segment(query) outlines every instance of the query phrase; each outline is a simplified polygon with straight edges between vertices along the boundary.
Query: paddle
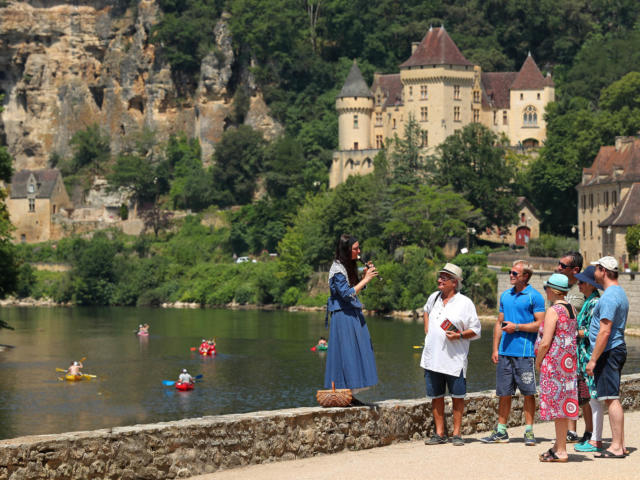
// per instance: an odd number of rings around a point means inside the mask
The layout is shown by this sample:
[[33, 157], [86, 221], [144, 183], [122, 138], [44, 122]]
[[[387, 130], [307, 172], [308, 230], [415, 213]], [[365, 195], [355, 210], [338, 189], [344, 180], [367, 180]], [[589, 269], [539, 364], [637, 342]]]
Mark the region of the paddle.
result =
[[[171, 386], [175, 385], [176, 381], [164, 380], [162, 380], [163, 385], [167, 386]], [[203, 378], [203, 374], [199, 374], [193, 377], [196, 380], [202, 379]]]
[[421, 349], [425, 347], [422, 345], [414, 345], [413, 348], [416, 349]]

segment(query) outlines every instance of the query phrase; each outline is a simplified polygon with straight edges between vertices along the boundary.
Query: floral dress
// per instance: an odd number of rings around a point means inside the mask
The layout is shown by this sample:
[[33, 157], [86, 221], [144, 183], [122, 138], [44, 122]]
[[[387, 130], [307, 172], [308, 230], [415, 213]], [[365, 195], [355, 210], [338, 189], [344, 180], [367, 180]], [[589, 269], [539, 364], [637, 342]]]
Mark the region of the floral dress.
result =
[[[579, 411], [577, 389], [577, 363], [576, 346], [577, 324], [576, 318], [571, 318], [565, 306], [561, 304], [551, 306], [556, 312], [558, 317], [553, 339], [550, 347], [541, 364], [540, 373], [540, 417], [544, 420], [551, 420], [562, 418], [577, 419]], [[542, 338], [543, 324], [540, 328], [538, 339]]]
[[594, 377], [586, 374], [586, 366], [590, 359], [592, 349], [590, 343], [588, 334], [592, 316], [595, 307], [600, 299], [597, 289], [587, 298], [578, 315], [577, 324], [577, 329], [585, 331], [585, 337], [577, 339], [578, 375], [585, 379], [591, 398], [597, 398], [596, 386]]

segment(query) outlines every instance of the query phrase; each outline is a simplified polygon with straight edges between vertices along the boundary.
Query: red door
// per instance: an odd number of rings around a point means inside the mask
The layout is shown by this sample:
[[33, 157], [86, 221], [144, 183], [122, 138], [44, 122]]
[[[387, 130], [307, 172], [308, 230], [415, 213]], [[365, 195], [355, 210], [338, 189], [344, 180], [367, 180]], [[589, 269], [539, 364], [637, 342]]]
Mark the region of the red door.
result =
[[526, 226], [520, 226], [516, 231], [516, 238], [515, 242], [517, 246], [527, 246], [528, 243], [530, 238], [530, 228]]

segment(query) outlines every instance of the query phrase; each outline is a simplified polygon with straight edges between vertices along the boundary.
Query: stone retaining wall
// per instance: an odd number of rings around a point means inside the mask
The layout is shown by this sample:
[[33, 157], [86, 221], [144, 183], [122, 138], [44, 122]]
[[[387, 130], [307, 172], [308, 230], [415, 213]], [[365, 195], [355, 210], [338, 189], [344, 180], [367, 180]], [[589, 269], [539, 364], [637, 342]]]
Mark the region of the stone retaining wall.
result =
[[[52, 435], [25, 437], [0, 441], [0, 480], [61, 479], [164, 479], [181, 478], [244, 465], [300, 458], [346, 450], [358, 450], [382, 446], [401, 441], [418, 440], [432, 433], [430, 402], [425, 399], [410, 400], [390, 400], [364, 407], [323, 409], [315, 407], [231, 415], [205, 417], [172, 422]], [[463, 435], [489, 430], [496, 424], [498, 399], [490, 392], [480, 392], [468, 395], [463, 423]], [[640, 374], [625, 376], [623, 380], [623, 404], [626, 409], [640, 409]], [[523, 424], [522, 398], [516, 397], [513, 403], [509, 426]], [[450, 422], [450, 403], [447, 403], [447, 417]]]

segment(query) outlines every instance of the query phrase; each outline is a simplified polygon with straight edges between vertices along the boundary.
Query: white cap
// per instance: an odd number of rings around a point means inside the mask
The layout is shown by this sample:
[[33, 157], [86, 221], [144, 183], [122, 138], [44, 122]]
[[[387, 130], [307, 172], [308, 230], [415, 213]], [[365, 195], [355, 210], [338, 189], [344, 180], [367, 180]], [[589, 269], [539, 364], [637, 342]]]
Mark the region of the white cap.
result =
[[463, 272], [461, 268], [456, 265], [451, 263], [447, 263], [438, 273], [444, 273], [448, 274], [452, 276], [457, 279], [459, 283], [463, 281]]
[[182, 369], [182, 373], [187, 373], [187, 369]]
[[594, 262], [591, 262], [592, 265], [599, 265], [609, 271], [618, 272], [618, 262], [614, 257], [610, 256], [605, 256]]

